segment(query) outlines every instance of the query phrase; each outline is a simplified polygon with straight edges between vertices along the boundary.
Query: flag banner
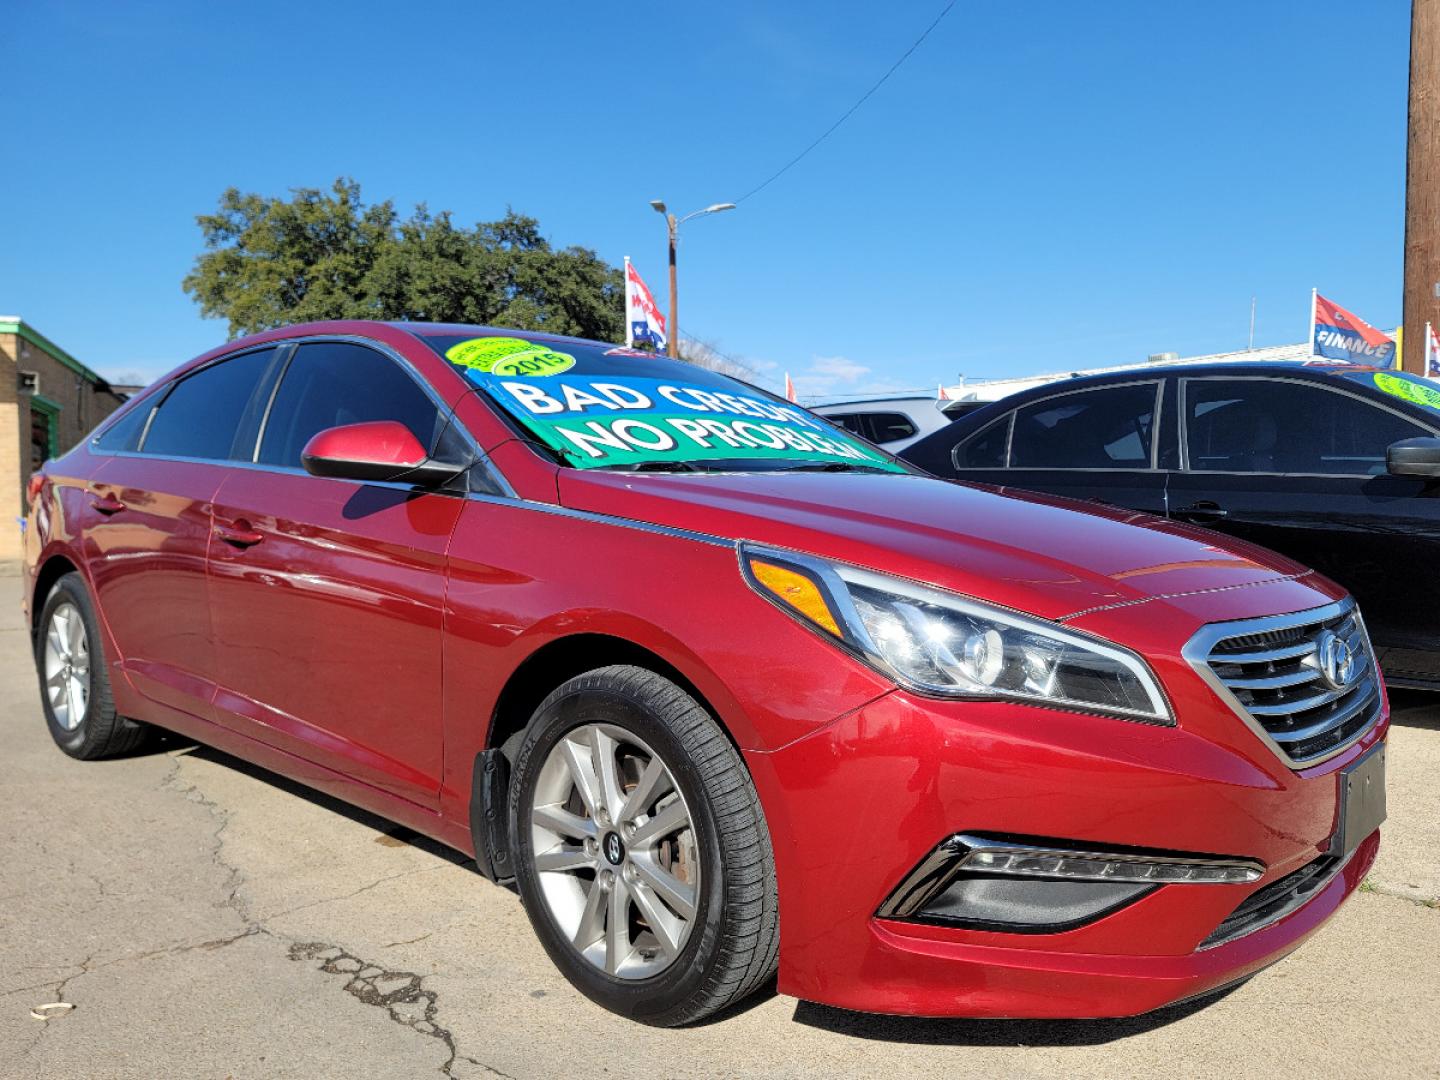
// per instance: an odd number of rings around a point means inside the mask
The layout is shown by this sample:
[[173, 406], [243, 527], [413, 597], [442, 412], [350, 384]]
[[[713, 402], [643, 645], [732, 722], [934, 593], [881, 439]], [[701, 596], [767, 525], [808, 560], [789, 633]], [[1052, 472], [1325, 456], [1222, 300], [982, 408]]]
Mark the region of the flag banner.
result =
[[638, 343], [650, 343], [657, 351], [665, 349], [667, 340], [665, 318], [660, 312], [648, 287], [627, 257], [625, 262], [626, 326], [626, 345], [632, 347]]
[[1425, 347], [1425, 375], [1431, 379], [1440, 378], [1440, 340], [1437, 336], [1431, 324], [1427, 322], [1426, 326]]
[[1352, 363], [1388, 367], [1393, 363], [1396, 350], [1395, 342], [1387, 335], [1345, 309], [1317, 294], [1314, 298], [1312, 341], [1314, 355]]
[[788, 370], [785, 374], [784, 387], [784, 395], [787, 400], [793, 403], [798, 403], [797, 393]]

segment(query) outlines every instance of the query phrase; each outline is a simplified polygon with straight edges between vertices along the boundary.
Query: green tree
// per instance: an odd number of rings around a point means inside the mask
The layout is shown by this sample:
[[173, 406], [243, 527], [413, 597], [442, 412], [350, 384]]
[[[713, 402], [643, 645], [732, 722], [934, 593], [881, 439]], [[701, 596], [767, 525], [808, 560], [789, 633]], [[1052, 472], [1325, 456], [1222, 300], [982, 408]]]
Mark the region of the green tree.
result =
[[182, 284], [207, 317], [226, 318], [231, 337], [300, 321], [347, 318], [475, 323], [557, 333], [619, 342], [623, 335], [623, 274], [589, 249], [574, 246], [556, 250], [540, 233], [538, 220], [508, 210], [504, 218], [470, 228], [456, 227], [449, 212], [431, 214], [423, 204], [402, 221], [390, 201], [365, 206], [357, 182], [339, 178], [329, 191], [296, 188], [288, 200], [226, 190], [215, 213], [197, 216], [206, 246]]

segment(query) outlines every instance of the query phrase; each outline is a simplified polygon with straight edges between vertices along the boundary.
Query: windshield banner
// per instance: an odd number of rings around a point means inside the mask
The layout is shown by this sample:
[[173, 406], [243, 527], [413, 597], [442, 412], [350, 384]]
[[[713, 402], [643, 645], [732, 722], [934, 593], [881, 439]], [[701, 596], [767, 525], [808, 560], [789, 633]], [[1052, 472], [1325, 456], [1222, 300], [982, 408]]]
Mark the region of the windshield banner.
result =
[[644, 462], [714, 459], [788, 459], [813, 463], [827, 459], [898, 472], [906, 470], [877, 451], [798, 409], [756, 396], [720, 392], [682, 381], [632, 377], [596, 377], [561, 373], [540, 379], [485, 376], [471, 370], [471, 380], [482, 383], [494, 399], [550, 447], [565, 454], [568, 463], [581, 468], [636, 464]]

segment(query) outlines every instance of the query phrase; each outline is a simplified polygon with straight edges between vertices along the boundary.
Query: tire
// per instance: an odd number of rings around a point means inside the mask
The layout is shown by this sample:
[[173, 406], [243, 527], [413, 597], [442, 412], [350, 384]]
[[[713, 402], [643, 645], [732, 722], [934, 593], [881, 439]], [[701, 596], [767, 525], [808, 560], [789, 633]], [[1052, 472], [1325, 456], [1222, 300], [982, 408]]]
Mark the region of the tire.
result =
[[[681, 688], [654, 672], [631, 666], [611, 666], [573, 678], [551, 693], [536, 710], [517, 753], [509, 796], [510, 848], [515, 853], [516, 882], [531, 923], [552, 960], [575, 987], [606, 1009], [651, 1026], [672, 1027], [701, 1020], [754, 992], [775, 973], [778, 950], [778, 911], [772, 847], [756, 791], [738, 752], [711, 716]], [[586, 799], [575, 777], [583, 774], [591, 791]], [[608, 759], [614, 767], [607, 785], [602, 764]]]
[[149, 727], [116, 714], [99, 627], [83, 578], [76, 571], [61, 576], [45, 599], [34, 644], [42, 704], [50, 734], [62, 751], [76, 759], [91, 760], [127, 753], [140, 745], [148, 735]]

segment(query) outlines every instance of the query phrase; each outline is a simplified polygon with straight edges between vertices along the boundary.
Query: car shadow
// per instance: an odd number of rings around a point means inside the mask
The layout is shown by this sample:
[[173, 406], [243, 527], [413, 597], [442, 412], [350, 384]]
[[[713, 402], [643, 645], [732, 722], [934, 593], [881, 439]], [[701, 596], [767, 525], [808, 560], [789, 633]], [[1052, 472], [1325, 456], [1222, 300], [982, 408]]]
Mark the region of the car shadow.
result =
[[142, 753], [174, 752], [189, 749], [187, 756], [222, 766], [267, 784], [271, 787], [347, 818], [374, 831], [376, 842], [386, 846], [410, 846], [454, 864], [475, 869], [474, 860], [458, 851], [399, 824], [296, 781], [207, 745], [166, 731], [148, 742]]
[[1393, 688], [1388, 693], [1390, 699], [1392, 724], [1410, 727], [1440, 729], [1440, 692], [1433, 691]]
[[1158, 1030], [1215, 1004], [1236, 990], [1243, 981], [1190, 1001], [1179, 1003], [1136, 1017], [1082, 1020], [943, 1019], [858, 1013], [805, 1001], [797, 1002], [793, 1022], [833, 1033], [869, 1040], [937, 1046], [1004, 1047], [1024, 1046], [1037, 1047], [1097, 1046]]

